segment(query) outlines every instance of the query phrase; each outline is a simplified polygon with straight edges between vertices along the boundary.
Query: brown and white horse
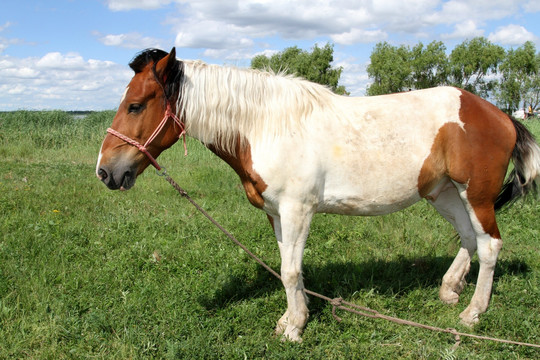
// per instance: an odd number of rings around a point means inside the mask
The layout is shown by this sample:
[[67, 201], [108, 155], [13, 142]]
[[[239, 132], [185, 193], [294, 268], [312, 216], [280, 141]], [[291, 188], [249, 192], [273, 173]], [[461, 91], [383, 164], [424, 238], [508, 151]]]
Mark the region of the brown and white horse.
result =
[[[176, 60], [174, 47], [169, 54], [153, 49], [142, 52], [130, 64], [135, 74], [128, 86], [108, 134], [103, 141], [97, 164], [96, 175], [111, 189], [130, 189], [136, 178], [150, 163], [158, 166], [154, 159], [185, 134], [198, 139], [231, 166], [238, 173], [250, 203], [266, 212], [275, 232], [281, 255], [281, 274], [287, 297], [287, 310], [277, 323], [276, 332], [293, 341], [298, 341], [309, 316], [302, 278], [302, 256], [312, 216], [318, 212], [352, 215], [382, 215], [403, 209], [424, 198], [454, 226], [461, 238], [461, 248], [442, 281], [440, 297], [445, 303], [456, 303], [463, 288], [473, 254], [477, 251], [480, 265], [476, 289], [469, 305], [460, 315], [463, 322], [472, 326], [488, 308], [495, 265], [502, 243], [495, 216], [496, 209], [534, 188], [540, 176], [540, 148], [523, 125], [513, 120], [487, 101], [457, 88], [443, 87], [383, 96], [354, 98], [335, 95], [324, 87], [301, 79], [253, 70], [207, 65], [201, 62]], [[504, 185], [504, 180], [511, 158], [515, 168]]]

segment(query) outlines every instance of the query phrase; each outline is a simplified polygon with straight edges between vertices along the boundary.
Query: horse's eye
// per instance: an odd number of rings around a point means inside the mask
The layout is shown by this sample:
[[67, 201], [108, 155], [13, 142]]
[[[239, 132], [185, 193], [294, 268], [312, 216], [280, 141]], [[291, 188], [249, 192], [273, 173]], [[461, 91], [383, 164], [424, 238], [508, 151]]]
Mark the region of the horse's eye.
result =
[[132, 113], [137, 114], [141, 112], [144, 108], [145, 107], [141, 104], [135, 103], [134, 104], [130, 104], [128, 109], [128, 113]]

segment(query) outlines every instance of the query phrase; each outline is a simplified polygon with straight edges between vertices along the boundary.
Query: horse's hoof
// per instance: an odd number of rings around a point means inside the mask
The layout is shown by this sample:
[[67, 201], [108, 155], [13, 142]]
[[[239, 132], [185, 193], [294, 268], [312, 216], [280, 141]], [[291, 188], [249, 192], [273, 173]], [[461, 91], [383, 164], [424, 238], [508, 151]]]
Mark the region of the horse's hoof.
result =
[[447, 282], [443, 281], [442, 285], [441, 285], [439, 293], [439, 297], [443, 303], [448, 304], [454, 304], [458, 303], [460, 295], [464, 288], [466, 284], [465, 280], [461, 279], [458, 284], [448, 284]]
[[458, 303], [459, 299], [459, 294], [453, 291], [449, 291], [443, 292], [442, 288], [438, 296], [443, 303], [451, 305]]
[[282, 336], [281, 339], [282, 342], [287, 342], [302, 343], [302, 337], [301, 339], [302, 330], [289, 326], [285, 331]]
[[461, 319], [461, 324], [466, 325], [464, 326], [472, 327], [479, 322], [479, 316], [478, 312], [470, 310], [468, 308], [462, 312], [459, 316]]
[[275, 334], [278, 336], [283, 335], [285, 331], [285, 329], [286, 327], [278, 323], [275, 329]]
[[286, 329], [288, 325], [288, 321], [289, 313], [287, 310], [278, 321], [275, 330], [275, 334], [279, 336], [284, 334]]

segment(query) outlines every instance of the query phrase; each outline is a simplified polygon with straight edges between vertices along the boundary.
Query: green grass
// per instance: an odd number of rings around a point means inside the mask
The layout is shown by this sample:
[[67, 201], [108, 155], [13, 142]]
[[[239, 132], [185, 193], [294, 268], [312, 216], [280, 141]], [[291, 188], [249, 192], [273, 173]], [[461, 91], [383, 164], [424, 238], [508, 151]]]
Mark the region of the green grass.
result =
[[[532, 359], [540, 357], [540, 350], [465, 338], [455, 351], [453, 337], [340, 312], [343, 322], [334, 322], [329, 304], [311, 298], [310, 317], [301, 344], [283, 343], [272, 334], [275, 323], [285, 309], [285, 295], [280, 283], [245, 255], [150, 169], [129, 192], [111, 192], [94, 177], [95, 161], [105, 130], [112, 120], [113, 112], [97, 112], [79, 121], [62, 112], [0, 113], [0, 358], [71, 359], [144, 359], [148, 358], [193, 359], [298, 359], [398, 358], [411, 359]], [[444, 328], [454, 327], [461, 331], [540, 344], [540, 227], [537, 220], [540, 202], [530, 198], [501, 213], [498, 218], [505, 242], [497, 267], [491, 306], [473, 331], [459, 325], [458, 316], [472, 296], [478, 267], [475, 259], [468, 285], [458, 305], [449, 307], [438, 301], [438, 286], [459, 247], [454, 230], [425, 201], [390, 216], [367, 218], [317, 215], [313, 222], [304, 262], [306, 286], [312, 290], [374, 308], [380, 312]], [[277, 245], [264, 213], [250, 206], [233, 171], [194, 140], [188, 139], [188, 158], [180, 145], [163, 154], [159, 160], [182, 187], [223, 225], [275, 269], [280, 269]], [[540, 123], [527, 124], [540, 137]]]

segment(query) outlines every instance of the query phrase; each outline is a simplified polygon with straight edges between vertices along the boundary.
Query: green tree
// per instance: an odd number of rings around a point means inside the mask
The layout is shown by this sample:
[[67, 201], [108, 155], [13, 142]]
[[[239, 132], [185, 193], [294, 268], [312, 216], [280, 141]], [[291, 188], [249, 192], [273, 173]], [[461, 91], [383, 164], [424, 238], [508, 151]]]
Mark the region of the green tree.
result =
[[465, 41], [454, 48], [450, 55], [450, 83], [453, 85], [483, 96], [487, 96], [490, 91], [494, 88], [496, 81], [486, 79], [488, 75], [495, 74], [498, 66], [504, 58], [505, 52], [502, 47], [492, 43], [484, 37], [476, 37], [469, 41]]
[[310, 53], [295, 46], [287, 48], [283, 51], [275, 54], [270, 57], [263, 55], [259, 55], [254, 57], [251, 62], [251, 68], [258, 69], [270, 69], [276, 72], [291, 74], [302, 77], [310, 81], [328, 86], [334, 93], [349, 95], [344, 86], [338, 85], [343, 68], [341, 67], [332, 67], [333, 57], [333, 45], [327, 44], [323, 47], [315, 46]]
[[536, 56], [537, 69], [528, 79], [528, 91], [525, 95], [524, 99], [525, 103], [530, 104], [533, 109], [538, 109], [540, 105], [540, 52]]
[[369, 76], [373, 81], [367, 88], [367, 94], [371, 96], [403, 91], [408, 88], [410, 83], [408, 78], [411, 73], [410, 58], [409, 49], [404, 46], [397, 47], [385, 42], [377, 43], [370, 57], [370, 63], [367, 68], [367, 72]]
[[500, 79], [496, 93], [497, 103], [504, 109], [511, 112], [521, 107], [522, 104], [525, 109], [530, 105], [534, 108], [538, 106], [540, 87], [540, 55], [536, 54], [535, 44], [529, 41], [518, 48], [508, 50], [504, 59], [499, 68], [500, 72]]
[[448, 68], [449, 68], [448, 59], [445, 52], [446, 48], [442, 42], [433, 41], [425, 47], [421, 42], [412, 48], [404, 46], [393, 46], [386, 42], [382, 42], [377, 44], [370, 57], [370, 63], [367, 68], [368, 75], [374, 81], [367, 89], [367, 95], [377, 95], [404, 91], [408, 89], [420, 89], [438, 86], [447, 82]]
[[409, 88], [421, 89], [439, 86], [439, 85], [446, 84], [449, 70], [449, 62], [446, 53], [446, 46], [441, 42], [434, 41], [424, 47], [424, 46], [421, 42], [412, 48], [410, 52], [410, 59], [411, 73], [409, 77]]

